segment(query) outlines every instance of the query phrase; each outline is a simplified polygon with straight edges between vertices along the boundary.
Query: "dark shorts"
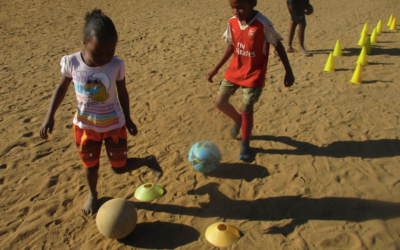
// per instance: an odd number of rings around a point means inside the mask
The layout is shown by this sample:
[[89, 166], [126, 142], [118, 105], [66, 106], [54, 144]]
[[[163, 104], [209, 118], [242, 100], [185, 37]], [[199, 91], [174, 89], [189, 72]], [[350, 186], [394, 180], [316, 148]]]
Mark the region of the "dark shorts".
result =
[[305, 14], [305, 10], [308, 6], [309, 5], [309, 1], [305, 0], [287, 0], [287, 6], [288, 6], [291, 17], [291, 20], [295, 22], [297, 24], [306, 24]]

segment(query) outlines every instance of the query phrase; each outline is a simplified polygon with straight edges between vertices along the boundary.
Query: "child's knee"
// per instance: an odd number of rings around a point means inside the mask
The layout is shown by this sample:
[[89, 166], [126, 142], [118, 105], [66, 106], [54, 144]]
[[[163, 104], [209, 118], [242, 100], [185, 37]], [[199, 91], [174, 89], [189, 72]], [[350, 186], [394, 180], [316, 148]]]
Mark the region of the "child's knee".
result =
[[85, 167], [85, 170], [86, 174], [90, 175], [97, 174], [99, 169], [99, 164], [94, 165], [96, 166], [90, 167]]
[[243, 103], [241, 108], [241, 112], [243, 113], [247, 113], [250, 112], [252, 113], [254, 109], [254, 105], [248, 105]]
[[214, 103], [217, 108], [221, 108], [225, 106], [228, 103], [229, 99], [225, 98], [221, 97], [223, 96], [218, 95], [215, 100]]
[[216, 99], [214, 103], [217, 108], [220, 108], [224, 106], [225, 105], [227, 104], [218, 99]]

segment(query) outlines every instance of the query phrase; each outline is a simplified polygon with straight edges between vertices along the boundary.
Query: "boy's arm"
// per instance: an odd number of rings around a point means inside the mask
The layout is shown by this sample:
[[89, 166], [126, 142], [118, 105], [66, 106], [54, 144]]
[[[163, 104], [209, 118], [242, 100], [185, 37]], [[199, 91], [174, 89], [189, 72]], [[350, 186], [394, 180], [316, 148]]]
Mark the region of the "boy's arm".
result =
[[126, 126], [128, 131], [132, 136], [136, 135], [138, 131], [136, 126], [131, 119], [130, 112], [130, 107], [129, 96], [127, 91], [125, 81], [125, 77], [124, 79], [116, 82], [117, 86], [117, 90], [118, 94], [119, 102], [124, 114], [126, 122]]
[[286, 53], [285, 49], [280, 41], [278, 41], [276, 46], [275, 47], [276, 50], [284, 67], [286, 71], [284, 82], [285, 87], [289, 87], [293, 85], [295, 79]]
[[232, 44], [228, 44], [228, 45], [222, 56], [220, 60], [214, 68], [206, 74], [206, 78], [208, 82], [213, 83], [212, 78], [217, 74], [219, 70], [226, 62], [231, 56], [234, 52], [234, 47]]
[[63, 75], [61, 77], [58, 85], [53, 93], [48, 112], [47, 113], [46, 117], [40, 128], [39, 133], [41, 138], [47, 140], [48, 138], [48, 133], [52, 133], [54, 126], [54, 117], [57, 110], [61, 104], [65, 96], [72, 79]]

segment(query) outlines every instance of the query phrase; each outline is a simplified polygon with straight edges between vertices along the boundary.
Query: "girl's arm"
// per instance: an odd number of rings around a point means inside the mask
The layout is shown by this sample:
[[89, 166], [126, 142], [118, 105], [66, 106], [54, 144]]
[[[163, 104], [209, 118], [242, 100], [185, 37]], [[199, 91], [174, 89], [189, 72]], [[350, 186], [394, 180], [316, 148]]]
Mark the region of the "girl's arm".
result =
[[59, 83], [55, 90], [53, 94], [47, 115], [44, 121], [41, 126], [39, 133], [41, 138], [47, 140], [48, 138], [48, 134], [46, 133], [52, 133], [54, 126], [54, 117], [57, 110], [61, 104], [65, 96], [72, 79], [62, 75], [60, 79]]
[[131, 119], [130, 112], [130, 108], [129, 95], [127, 91], [125, 81], [125, 77], [123, 80], [119, 81], [116, 82], [119, 101], [120, 104], [124, 114], [126, 122], [126, 126], [128, 131], [131, 135], [136, 135], [138, 131], [137, 130], [136, 126]]
[[228, 44], [228, 45], [222, 56], [220, 60], [214, 68], [206, 74], [206, 78], [208, 82], [213, 83], [212, 78], [217, 74], [219, 70], [226, 62], [231, 56], [234, 52], [234, 46], [230, 44]]
[[285, 87], [289, 87], [293, 85], [294, 81], [294, 77], [288, 58], [285, 49], [280, 41], [279, 41], [275, 47], [275, 48], [286, 71], [284, 82]]

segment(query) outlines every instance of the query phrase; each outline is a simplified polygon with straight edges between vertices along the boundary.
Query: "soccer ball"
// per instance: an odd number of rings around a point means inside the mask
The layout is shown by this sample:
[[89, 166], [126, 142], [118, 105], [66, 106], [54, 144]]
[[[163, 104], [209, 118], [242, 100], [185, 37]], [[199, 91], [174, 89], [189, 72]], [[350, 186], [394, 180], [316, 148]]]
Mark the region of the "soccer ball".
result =
[[122, 198], [116, 198], [108, 201], [103, 204], [100, 208], [97, 213], [96, 220], [96, 224], [99, 231], [105, 236], [112, 239], [121, 239], [127, 236], [133, 231], [136, 226], [137, 222], [137, 214], [136, 209], [133, 204], [126, 200]]
[[311, 15], [314, 11], [313, 7], [310, 3], [307, 8], [305, 10], [305, 14], [307, 15]]
[[219, 150], [217, 146], [211, 142], [207, 141], [200, 141], [192, 146], [189, 152], [188, 158], [193, 168], [200, 172], [204, 173], [208, 173], [216, 169], [219, 164], [221, 159], [221, 155]]

